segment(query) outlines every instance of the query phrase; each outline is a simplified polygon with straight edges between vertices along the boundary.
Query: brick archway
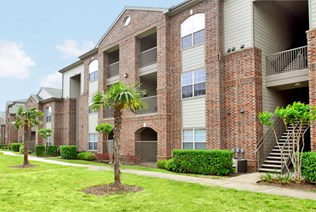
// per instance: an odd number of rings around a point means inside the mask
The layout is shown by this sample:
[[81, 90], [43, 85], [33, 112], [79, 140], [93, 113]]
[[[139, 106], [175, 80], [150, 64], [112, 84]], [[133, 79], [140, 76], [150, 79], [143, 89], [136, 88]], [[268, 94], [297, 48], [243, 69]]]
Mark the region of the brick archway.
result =
[[139, 158], [140, 162], [156, 162], [157, 158], [157, 145], [158, 135], [157, 131], [150, 127], [142, 127], [135, 131], [135, 155]]

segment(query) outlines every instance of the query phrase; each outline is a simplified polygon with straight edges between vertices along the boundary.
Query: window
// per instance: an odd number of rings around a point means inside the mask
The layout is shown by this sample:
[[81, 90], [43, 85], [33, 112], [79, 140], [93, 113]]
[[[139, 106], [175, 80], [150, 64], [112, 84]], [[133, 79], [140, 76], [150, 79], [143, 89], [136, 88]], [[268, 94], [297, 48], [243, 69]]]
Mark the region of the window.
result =
[[206, 149], [206, 130], [204, 129], [184, 129], [183, 132], [183, 139], [182, 137], [183, 145], [183, 149], [190, 149], [197, 150]]
[[197, 14], [193, 15], [186, 19], [181, 25], [181, 37], [182, 49], [185, 49], [201, 43], [204, 43], [205, 37], [205, 16], [202, 12]]
[[46, 144], [47, 146], [51, 146], [52, 145], [52, 141], [51, 137], [47, 137], [46, 140]]
[[92, 114], [97, 113], [97, 110], [93, 109], [90, 105], [89, 108], [89, 114]]
[[89, 79], [88, 78], [89, 82], [91, 82], [97, 80], [98, 80], [98, 71], [99, 70], [95, 71], [91, 73], [90, 72], [88, 77]]
[[182, 83], [182, 98], [196, 97], [197, 96], [205, 95], [206, 91], [205, 84], [205, 70], [196, 70], [198, 71], [187, 72], [182, 74], [181, 85]]
[[48, 106], [50, 107], [47, 107], [45, 113], [45, 117], [46, 123], [52, 122], [51, 121], [52, 111], [52, 107]]
[[98, 148], [98, 144], [97, 146], [98, 142], [98, 133], [91, 133], [90, 132], [89, 137], [88, 146], [89, 144], [88, 148], [89, 150], [96, 151]]

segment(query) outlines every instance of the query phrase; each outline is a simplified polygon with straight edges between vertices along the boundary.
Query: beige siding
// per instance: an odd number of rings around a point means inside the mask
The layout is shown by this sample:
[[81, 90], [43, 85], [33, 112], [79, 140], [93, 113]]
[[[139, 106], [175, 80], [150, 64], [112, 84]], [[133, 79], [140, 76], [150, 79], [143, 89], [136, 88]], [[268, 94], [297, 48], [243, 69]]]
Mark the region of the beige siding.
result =
[[63, 73], [63, 97], [66, 98], [70, 98], [70, 78], [76, 75], [81, 74], [81, 89], [80, 94], [82, 94], [84, 90], [84, 79], [83, 74], [84, 68], [83, 64], [81, 64]]
[[190, 71], [200, 68], [203, 68], [205, 65], [205, 46], [203, 45], [199, 45], [188, 49], [182, 50], [182, 70], [183, 72]]
[[314, 0], [309, 0], [310, 8], [309, 7], [310, 15], [310, 23], [311, 29], [316, 28], [316, 1]]
[[198, 98], [186, 99], [182, 101], [182, 112], [183, 128], [196, 128], [201, 127], [205, 128], [205, 97], [202, 97]]
[[89, 83], [89, 97], [92, 97], [95, 92], [98, 91], [98, 81], [94, 81], [94, 82]]
[[93, 133], [96, 132], [96, 127], [98, 123], [98, 114], [96, 113], [94, 114], [89, 114], [89, 119], [88, 117], [89, 121], [89, 133]]
[[46, 123], [45, 128], [52, 129], [52, 127], [51, 122], [47, 122], [49, 123]]
[[223, 18], [224, 16], [224, 49], [225, 51], [229, 48], [235, 47], [237, 51], [243, 43], [246, 49], [253, 46], [253, 35], [252, 31], [253, 25], [252, 4], [252, 0], [224, 0], [224, 13]]
[[[284, 12], [277, 4], [273, 3], [257, 2], [259, 3], [254, 3], [254, 20], [255, 46], [262, 50], [262, 69], [263, 85], [262, 89], [263, 95], [263, 110], [273, 112], [277, 106], [284, 105], [285, 103], [284, 99], [281, 94], [277, 90], [270, 88], [266, 88], [266, 62], [265, 57], [270, 54], [278, 52], [289, 49], [291, 44], [291, 39], [284, 35], [289, 35], [290, 33], [289, 25], [284, 24], [285, 20], [291, 18], [288, 13]], [[265, 133], [269, 130], [265, 127]]]

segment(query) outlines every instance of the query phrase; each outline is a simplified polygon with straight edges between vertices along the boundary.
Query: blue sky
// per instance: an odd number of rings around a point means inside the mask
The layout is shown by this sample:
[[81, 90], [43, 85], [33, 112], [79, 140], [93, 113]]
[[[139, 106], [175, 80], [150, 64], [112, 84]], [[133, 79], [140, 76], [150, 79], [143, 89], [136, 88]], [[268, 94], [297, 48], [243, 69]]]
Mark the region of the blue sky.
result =
[[123, 9], [127, 6], [159, 7], [168, 8], [182, 2], [184, 0], [116, 0], [112, 1], [106, 0], [92, 0], [88, 1], [78, 0], [29, 0], [25, 1], [17, 0], [0, 0], [0, 111], [4, 111], [6, 101], [28, 98], [32, 94], [37, 93], [41, 86], [54, 87], [61, 87], [61, 78], [57, 71], [66, 66], [76, 61], [78, 56], [87, 51], [92, 49]]

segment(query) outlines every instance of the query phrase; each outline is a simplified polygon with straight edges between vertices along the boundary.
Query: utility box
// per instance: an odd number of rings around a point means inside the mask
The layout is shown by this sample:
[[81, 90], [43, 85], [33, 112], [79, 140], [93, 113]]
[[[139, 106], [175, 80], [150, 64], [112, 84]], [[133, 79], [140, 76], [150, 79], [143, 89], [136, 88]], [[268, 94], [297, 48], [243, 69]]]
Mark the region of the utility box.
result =
[[233, 160], [235, 169], [235, 173], [247, 173], [247, 160], [245, 159], [235, 159]]

